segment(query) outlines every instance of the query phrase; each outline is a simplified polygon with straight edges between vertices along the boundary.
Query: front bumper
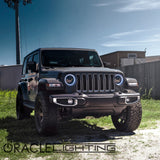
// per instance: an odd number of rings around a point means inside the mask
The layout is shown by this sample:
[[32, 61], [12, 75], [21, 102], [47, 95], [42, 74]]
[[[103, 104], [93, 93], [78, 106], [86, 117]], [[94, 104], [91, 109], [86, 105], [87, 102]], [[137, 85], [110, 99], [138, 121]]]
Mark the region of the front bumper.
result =
[[110, 115], [111, 114], [117, 114], [121, 113], [123, 109], [124, 109], [128, 106], [130, 106], [134, 105], [140, 101], [140, 94], [138, 93], [130, 93], [132, 94], [126, 93], [122, 93], [100, 94], [82, 94], [74, 93], [76, 94], [72, 94], [54, 95], [49, 95], [50, 103], [53, 103], [60, 107], [71, 108], [72, 108], [73, 115], [75, 115], [79, 113], [81, 114], [85, 113], [87, 115], [91, 115], [96, 116], [93, 114], [97, 114], [96, 115], [99, 113], [106, 115], [106, 114]]

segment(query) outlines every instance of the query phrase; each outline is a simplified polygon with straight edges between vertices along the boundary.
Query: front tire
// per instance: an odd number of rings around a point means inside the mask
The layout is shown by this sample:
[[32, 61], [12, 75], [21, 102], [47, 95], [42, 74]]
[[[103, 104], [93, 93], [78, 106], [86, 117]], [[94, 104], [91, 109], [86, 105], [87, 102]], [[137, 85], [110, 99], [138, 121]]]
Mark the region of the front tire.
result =
[[36, 128], [38, 133], [42, 135], [52, 135], [57, 133], [57, 127], [59, 115], [58, 109], [56, 105], [52, 104], [52, 106], [50, 102], [49, 103], [49, 98], [44, 94], [41, 92], [39, 92], [36, 99], [35, 108], [35, 122]]
[[140, 124], [142, 116], [142, 109], [140, 101], [139, 103], [138, 103], [133, 106], [127, 106], [127, 107], [122, 113], [118, 115], [112, 116], [112, 121], [116, 129], [119, 131], [131, 132], [137, 129]]

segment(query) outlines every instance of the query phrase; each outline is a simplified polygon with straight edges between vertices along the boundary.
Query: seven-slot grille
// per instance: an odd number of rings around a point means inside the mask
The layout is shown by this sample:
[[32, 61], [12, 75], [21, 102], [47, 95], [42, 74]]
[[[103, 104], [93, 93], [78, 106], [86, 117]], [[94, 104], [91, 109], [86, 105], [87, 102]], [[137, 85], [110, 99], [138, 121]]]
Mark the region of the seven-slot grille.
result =
[[96, 93], [100, 93], [113, 92], [115, 90], [114, 79], [114, 74], [98, 73], [78, 73], [80, 74], [76, 74], [77, 83], [76, 86], [77, 92]]

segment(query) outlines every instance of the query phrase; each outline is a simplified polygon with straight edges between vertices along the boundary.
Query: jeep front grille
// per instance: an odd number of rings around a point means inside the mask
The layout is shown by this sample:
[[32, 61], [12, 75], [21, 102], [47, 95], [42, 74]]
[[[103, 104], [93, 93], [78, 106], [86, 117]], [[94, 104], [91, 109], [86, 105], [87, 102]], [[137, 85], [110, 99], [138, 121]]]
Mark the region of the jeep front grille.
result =
[[100, 93], [113, 92], [115, 89], [114, 80], [114, 76], [113, 74], [97, 73], [89, 73], [87, 74], [83, 73], [79, 73], [81, 74], [76, 74], [77, 84], [76, 83], [76, 88], [77, 92], [78, 92], [82, 93], [80, 92], [93, 93]]

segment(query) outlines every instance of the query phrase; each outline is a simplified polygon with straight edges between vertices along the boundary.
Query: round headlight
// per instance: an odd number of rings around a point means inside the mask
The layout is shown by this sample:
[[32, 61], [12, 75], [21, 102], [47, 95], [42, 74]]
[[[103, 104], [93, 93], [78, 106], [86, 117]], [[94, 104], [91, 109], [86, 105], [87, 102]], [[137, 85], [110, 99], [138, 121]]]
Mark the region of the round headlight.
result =
[[119, 86], [122, 85], [122, 84], [124, 80], [122, 75], [120, 74], [116, 74], [114, 78], [114, 80], [115, 84]]
[[73, 86], [76, 82], [76, 80], [75, 76], [71, 74], [67, 74], [64, 79], [65, 83], [69, 86]]

